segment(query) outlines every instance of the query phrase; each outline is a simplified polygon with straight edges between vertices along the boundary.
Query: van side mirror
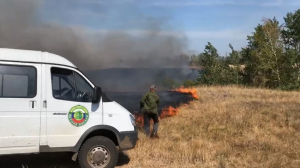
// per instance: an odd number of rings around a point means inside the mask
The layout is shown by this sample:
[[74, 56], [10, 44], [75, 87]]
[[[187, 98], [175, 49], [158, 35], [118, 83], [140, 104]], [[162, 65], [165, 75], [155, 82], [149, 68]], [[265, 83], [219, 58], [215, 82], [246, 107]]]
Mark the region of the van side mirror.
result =
[[102, 94], [101, 87], [95, 86], [93, 92], [92, 103], [99, 103], [100, 102], [101, 94]]

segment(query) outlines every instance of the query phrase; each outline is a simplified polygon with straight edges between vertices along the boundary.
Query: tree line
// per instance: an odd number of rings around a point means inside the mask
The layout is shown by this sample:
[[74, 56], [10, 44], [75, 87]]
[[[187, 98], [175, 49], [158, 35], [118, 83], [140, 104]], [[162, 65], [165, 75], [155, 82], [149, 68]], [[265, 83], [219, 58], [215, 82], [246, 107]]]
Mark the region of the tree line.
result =
[[228, 56], [220, 56], [216, 48], [209, 41], [207, 44], [203, 52], [197, 55], [190, 56], [190, 65], [203, 67], [203, 69], [199, 71], [199, 76], [196, 82], [190, 85], [200, 84], [201, 85], [230, 85], [228, 84], [242, 85], [274, 89], [291, 90], [298, 90], [300, 87], [300, 9], [296, 10], [296, 11], [287, 13], [283, 18], [285, 22], [281, 24], [276, 18], [266, 18], [254, 28], [254, 32], [247, 37], [248, 44], [239, 50], [236, 50], [230, 43], [229, 46], [231, 50]]

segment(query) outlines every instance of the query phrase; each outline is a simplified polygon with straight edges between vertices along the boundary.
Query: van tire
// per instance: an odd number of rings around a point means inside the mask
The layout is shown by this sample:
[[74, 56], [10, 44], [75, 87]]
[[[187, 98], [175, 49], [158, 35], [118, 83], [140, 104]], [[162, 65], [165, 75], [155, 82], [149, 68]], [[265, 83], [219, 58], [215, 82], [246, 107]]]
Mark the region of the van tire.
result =
[[[97, 147], [104, 147], [103, 151], [104, 150], [108, 153], [107, 155], [109, 158], [109, 163], [104, 167], [107, 168], [113, 168], [116, 166], [118, 159], [118, 151], [116, 146], [113, 141], [106, 137], [102, 136], [94, 136], [96, 137], [92, 137], [85, 142], [81, 147], [78, 154], [78, 158], [79, 164], [81, 168], [93, 168], [89, 163], [88, 159], [87, 158], [89, 151], [95, 148], [100, 149]], [[99, 151], [101, 154], [102, 156], [102, 150], [100, 151], [99, 149]]]

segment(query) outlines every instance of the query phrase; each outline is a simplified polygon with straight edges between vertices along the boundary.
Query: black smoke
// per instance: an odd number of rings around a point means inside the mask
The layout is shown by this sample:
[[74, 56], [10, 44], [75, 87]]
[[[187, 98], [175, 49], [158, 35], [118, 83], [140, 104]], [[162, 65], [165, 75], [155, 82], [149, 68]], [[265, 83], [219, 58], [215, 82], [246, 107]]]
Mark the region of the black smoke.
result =
[[[182, 66], [186, 64], [174, 58], [182, 54], [187, 45], [185, 37], [160, 30], [165, 27], [173, 28], [167, 25], [169, 20], [160, 18], [160, 16], [153, 17], [142, 11], [138, 5], [138, 1], [129, 1], [130, 5], [115, 5], [123, 1], [115, 0], [110, 1], [82, 0], [60, 0], [55, 2], [55, 6], [50, 9], [46, 10], [50, 0], [0, 0], [0, 47], [5, 48], [10, 48], [36, 50], [51, 52], [65, 57], [71, 61], [82, 70], [91, 70], [115, 67], [154, 67], [177, 66]], [[72, 26], [57, 22], [56, 23], [43, 20], [42, 14], [52, 15], [58, 18], [63, 17], [67, 20], [83, 19], [78, 16], [75, 9], [70, 15], [64, 16], [63, 13], [69, 11], [69, 7], [76, 9], [89, 3], [94, 3], [94, 6], [98, 5], [97, 10], [103, 10], [103, 15], [108, 15], [114, 12], [116, 16], [110, 19], [100, 17], [94, 22], [103, 24], [118, 23], [117, 27], [132, 25], [136, 27], [140, 27], [147, 31], [137, 31], [137, 34], [124, 31], [111, 31], [95, 30], [85, 27]], [[109, 6], [109, 5], [104, 6], [105, 3], [116, 3]], [[99, 2], [105, 2], [103, 5]]]
[[[9, 48], [35, 50], [45, 51], [60, 55], [68, 59], [87, 74], [96, 84], [103, 87], [103, 90], [132, 91], [138, 90], [147, 91], [150, 84], [157, 84], [160, 89], [166, 89], [161, 84], [166, 79], [170, 79], [181, 82], [186, 79], [194, 79], [198, 72], [187, 67], [188, 61], [185, 57], [181, 57], [188, 45], [184, 34], [180, 33], [170, 33], [174, 28], [169, 23], [171, 17], [158, 15], [152, 16], [143, 10], [139, 5], [138, 1], [104, 0], [100, 1], [94, 0], [59, 0], [55, 1], [49, 0], [0, 0], [0, 48]], [[93, 23], [104, 24], [115, 24], [115, 28], [126, 27], [131, 27], [134, 32], [122, 31], [116, 29], [107, 31], [78, 26], [60, 22], [49, 21], [49, 18], [64, 18], [64, 20], [82, 21], [89, 18], [83, 18], [79, 17], [79, 8], [85, 8], [88, 4], [90, 5], [86, 12], [90, 12], [90, 16], [96, 18]], [[100, 10], [101, 15], [95, 14], [91, 11], [91, 5], [97, 7], [96, 10]], [[165, 32], [164, 28], [170, 30]], [[135, 27], [141, 28], [135, 30]]]

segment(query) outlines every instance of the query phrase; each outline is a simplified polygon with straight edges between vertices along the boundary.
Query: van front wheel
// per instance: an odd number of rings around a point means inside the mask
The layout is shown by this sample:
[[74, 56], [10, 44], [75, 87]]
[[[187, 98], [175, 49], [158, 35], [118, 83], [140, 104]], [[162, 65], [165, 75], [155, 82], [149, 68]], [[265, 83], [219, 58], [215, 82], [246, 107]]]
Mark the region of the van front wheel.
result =
[[79, 152], [79, 156], [78, 157], [80, 166], [83, 168], [111, 168], [115, 167], [118, 159], [118, 152], [116, 147], [114, 143], [108, 138], [101, 136], [96, 136], [87, 140], [82, 146]]

